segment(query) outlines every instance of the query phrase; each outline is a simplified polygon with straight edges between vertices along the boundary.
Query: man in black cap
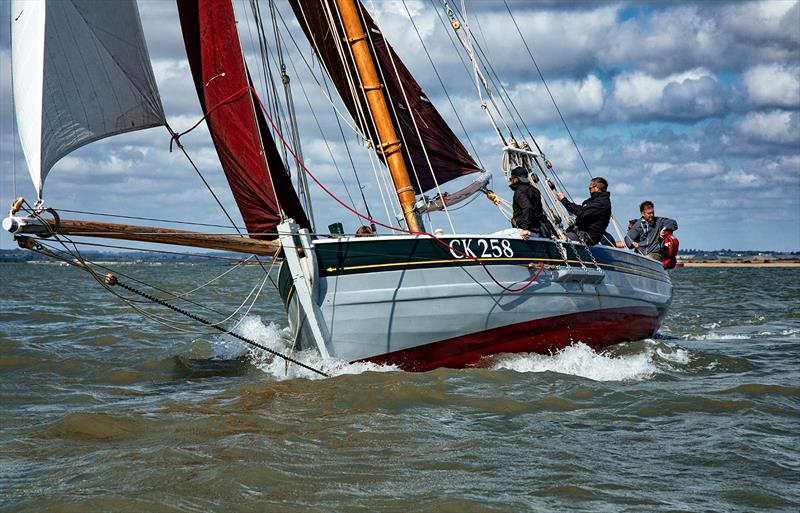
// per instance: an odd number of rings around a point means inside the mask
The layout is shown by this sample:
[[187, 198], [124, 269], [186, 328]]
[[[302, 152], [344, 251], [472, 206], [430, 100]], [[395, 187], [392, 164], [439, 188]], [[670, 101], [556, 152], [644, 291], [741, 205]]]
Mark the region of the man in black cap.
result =
[[516, 228], [520, 229], [520, 235], [522, 239], [527, 240], [531, 235], [540, 236], [543, 216], [543, 208], [541, 202], [541, 195], [537, 188], [530, 185], [527, 171], [522, 167], [515, 167], [510, 174], [510, 188], [514, 191], [513, 202], [513, 212], [512, 225]]

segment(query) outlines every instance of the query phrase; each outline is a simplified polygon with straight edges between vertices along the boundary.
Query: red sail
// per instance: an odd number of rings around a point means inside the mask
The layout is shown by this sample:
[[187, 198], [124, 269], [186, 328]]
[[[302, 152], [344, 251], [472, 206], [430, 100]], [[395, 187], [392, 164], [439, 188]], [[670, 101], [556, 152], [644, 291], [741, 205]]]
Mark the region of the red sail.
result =
[[[365, 9], [359, 4], [367, 32], [374, 44], [376, 63], [383, 73], [384, 86], [393, 105], [390, 109], [395, 119], [395, 124], [404, 137], [403, 152], [413, 185], [417, 193], [427, 191], [440, 184], [463, 175], [479, 171], [479, 167], [425, 95], [422, 89], [385, 39]], [[335, 0], [319, 0], [315, 1], [289, 0], [299, 22], [316, 53], [325, 66], [339, 94], [352, 116], [357, 119], [356, 101], [360, 103], [361, 112], [369, 112], [366, 101], [361, 93], [354, 101], [347, 75], [357, 77], [348, 48], [341, 44], [345, 38], [336, 10]], [[371, 125], [367, 128], [372, 141], [379, 141]], [[346, 68], [340, 57], [340, 51], [348, 56]], [[329, 21], [326, 11], [333, 13], [333, 27]], [[420, 130], [418, 136], [414, 121]], [[419, 184], [414, 176], [415, 171], [419, 179]], [[435, 180], [431, 173], [431, 167], [434, 171]], [[425, 152], [430, 160], [430, 167]]]
[[188, 59], [203, 112], [207, 112], [234, 94], [235, 98], [215, 109], [205, 118], [222, 166], [248, 231], [253, 238], [270, 239], [276, 238], [275, 229], [281, 218], [281, 211], [304, 227], [310, 226], [268, 130], [261, 130], [256, 117], [256, 106], [251, 92], [235, 94], [250, 85], [238, 37], [232, 4], [228, 1], [210, 0], [177, 0], [178, 7]]

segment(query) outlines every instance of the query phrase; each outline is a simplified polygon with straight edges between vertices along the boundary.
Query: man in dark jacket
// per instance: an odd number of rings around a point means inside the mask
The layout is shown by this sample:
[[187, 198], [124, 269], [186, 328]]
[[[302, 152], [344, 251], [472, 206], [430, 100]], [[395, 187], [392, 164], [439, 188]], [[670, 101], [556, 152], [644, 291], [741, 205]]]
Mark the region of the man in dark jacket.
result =
[[611, 212], [610, 194], [607, 190], [608, 185], [606, 180], [600, 176], [590, 180], [589, 187], [590, 197], [580, 205], [573, 203], [566, 199], [562, 193], [557, 192], [557, 196], [568, 212], [576, 216], [574, 223], [566, 232], [566, 236], [571, 240], [582, 242], [587, 245], [595, 245], [600, 241], [610, 222]]
[[541, 202], [541, 195], [538, 189], [530, 185], [527, 171], [522, 167], [515, 167], [510, 174], [510, 188], [514, 191], [513, 202], [513, 210], [512, 225], [521, 230], [520, 235], [522, 239], [527, 240], [531, 235], [538, 236], [541, 234], [541, 227], [543, 216], [543, 208]]
[[663, 260], [662, 241], [666, 230], [673, 232], [678, 229], [677, 222], [673, 219], [655, 216], [653, 202], [649, 201], [645, 201], [640, 204], [641, 218], [628, 230], [625, 240], [629, 248], [634, 248], [642, 254], [659, 261]]

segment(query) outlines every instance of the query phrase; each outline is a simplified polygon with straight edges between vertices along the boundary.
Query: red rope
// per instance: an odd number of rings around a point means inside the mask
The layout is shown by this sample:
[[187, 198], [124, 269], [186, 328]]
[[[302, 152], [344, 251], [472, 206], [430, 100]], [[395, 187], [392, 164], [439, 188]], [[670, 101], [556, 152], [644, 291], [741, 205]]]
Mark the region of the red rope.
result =
[[198, 126], [215, 110], [219, 107], [229, 102], [236, 101], [242, 98], [234, 98], [250, 90], [253, 93], [259, 101], [259, 105], [262, 105], [256, 93], [251, 87], [247, 86], [234, 93], [218, 103], [204, 114], [192, 127], [183, 132], [173, 132], [169, 127], [167, 127], [170, 131], [172, 136], [170, 142], [170, 153], [172, 150], [172, 145], [173, 141], [180, 147], [181, 147], [179, 138], [184, 135], [194, 130]]
[[412, 235], [421, 235], [428, 236], [454, 253], [474, 261], [481, 265], [493, 282], [507, 292], [520, 292], [528, 288], [538, 277], [544, 269], [544, 262], [540, 261], [538, 270], [533, 277], [520, 287], [513, 288], [504, 286], [495, 278], [484, 263], [478, 258], [455, 248], [431, 233], [408, 230], [385, 224], [359, 212], [342, 201], [327, 188], [312, 174], [286, 141], [261, 101], [256, 91], [251, 86], [247, 86], [218, 103], [204, 114], [202, 118], [188, 130], [173, 135], [174, 140], [194, 129], [217, 108], [229, 102], [241, 99], [236, 97], [249, 90], [262, 110], [281, 142], [303, 170], [322, 190], [343, 207], [360, 218], [387, 229]]

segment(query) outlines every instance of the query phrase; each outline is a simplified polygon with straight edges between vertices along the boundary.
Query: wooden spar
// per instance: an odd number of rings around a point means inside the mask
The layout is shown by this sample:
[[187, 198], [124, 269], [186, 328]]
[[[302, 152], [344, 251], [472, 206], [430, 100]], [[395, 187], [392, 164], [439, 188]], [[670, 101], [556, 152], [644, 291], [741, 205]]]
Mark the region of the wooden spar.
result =
[[100, 222], [71, 220], [60, 219], [59, 221], [48, 219], [49, 227], [54, 233], [62, 235], [116, 239], [195, 247], [208, 249], [221, 250], [265, 256], [274, 256], [281, 250], [281, 244], [278, 240], [268, 241], [221, 234], [206, 234], [197, 232]]
[[401, 146], [383, 92], [383, 87], [379, 80], [365, 32], [354, 0], [335, 0], [341, 15], [347, 39], [351, 46], [358, 73], [377, 129], [380, 147], [386, 159], [409, 230], [417, 232], [422, 231], [415, 210], [415, 197], [404, 158], [400, 150]]

